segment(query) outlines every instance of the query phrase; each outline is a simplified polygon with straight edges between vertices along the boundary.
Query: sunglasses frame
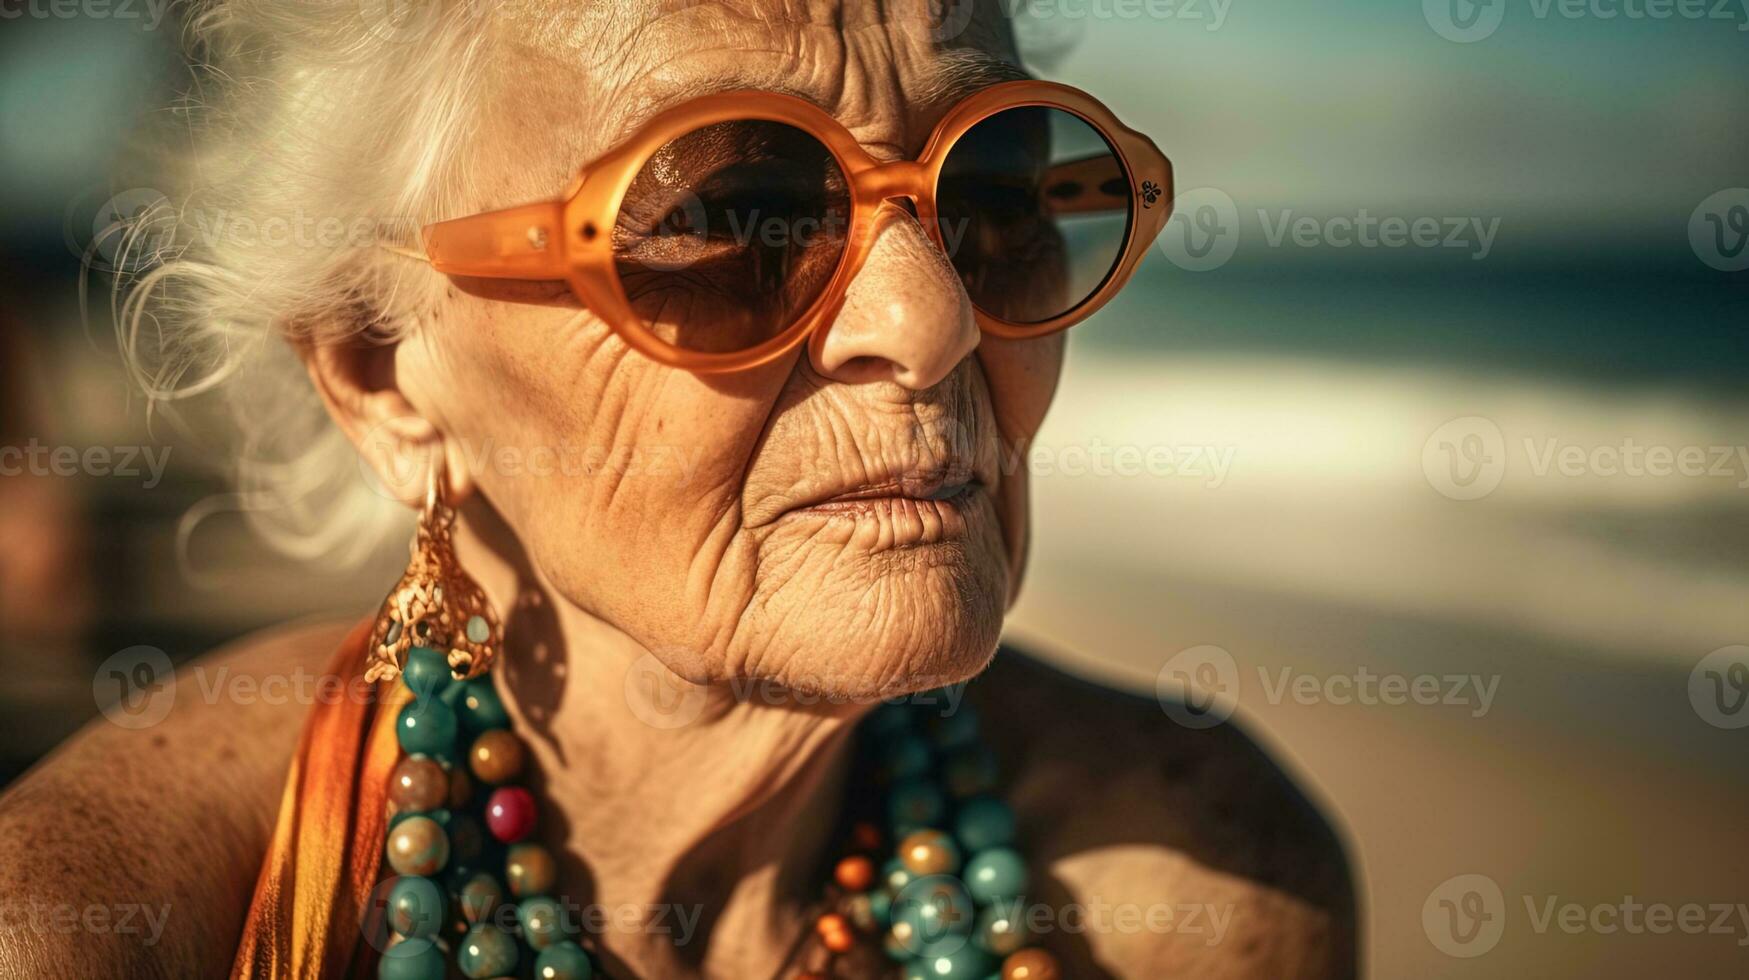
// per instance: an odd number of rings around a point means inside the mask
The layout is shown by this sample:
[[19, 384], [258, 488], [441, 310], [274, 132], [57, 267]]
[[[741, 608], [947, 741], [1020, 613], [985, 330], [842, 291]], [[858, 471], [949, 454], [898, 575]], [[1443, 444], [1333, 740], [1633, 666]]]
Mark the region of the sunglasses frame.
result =
[[[1169, 218], [1174, 194], [1172, 164], [1147, 136], [1123, 126], [1105, 106], [1083, 91], [1053, 82], [1020, 80], [989, 85], [958, 102], [940, 119], [917, 160], [876, 161], [830, 114], [803, 99], [768, 91], [735, 91], [705, 95], [658, 113], [615, 147], [582, 168], [561, 199], [488, 212], [427, 225], [422, 232], [425, 256], [435, 270], [450, 276], [495, 279], [566, 281], [579, 299], [629, 345], [657, 362], [701, 374], [750, 369], [781, 357], [810, 338], [818, 346], [873, 247], [881, 207], [896, 199], [910, 199], [923, 228], [937, 247], [947, 253], [937, 219], [936, 190], [943, 164], [957, 141], [975, 125], [1005, 110], [1033, 106], [1065, 110], [1093, 126], [1116, 153], [1130, 184], [1129, 219], [1123, 251], [1100, 286], [1077, 306], [1050, 320], [1019, 324], [994, 317], [973, 305], [977, 324], [987, 334], [1012, 340], [1040, 337], [1068, 328], [1098, 310], [1122, 288]], [[849, 186], [850, 212], [845, 250], [823, 292], [783, 332], [744, 352], [705, 352], [683, 349], [657, 338], [633, 309], [615, 268], [612, 233], [624, 195], [649, 159], [665, 144], [689, 132], [718, 123], [758, 120], [788, 124], [814, 137], [833, 155]]]

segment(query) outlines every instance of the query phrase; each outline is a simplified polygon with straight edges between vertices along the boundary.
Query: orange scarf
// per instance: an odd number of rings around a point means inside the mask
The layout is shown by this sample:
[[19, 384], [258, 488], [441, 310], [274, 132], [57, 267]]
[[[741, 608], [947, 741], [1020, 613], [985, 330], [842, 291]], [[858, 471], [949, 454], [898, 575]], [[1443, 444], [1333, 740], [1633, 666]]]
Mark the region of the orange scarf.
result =
[[[399, 682], [363, 687], [362, 674], [372, 622], [367, 620], [349, 633], [330, 664], [329, 675], [345, 683], [342, 697], [320, 699], [307, 719], [289, 771], [276, 824], [257, 883], [232, 970], [233, 980], [331, 980], [345, 976], [374, 976], [375, 947], [359, 941], [371, 926], [366, 915], [381, 917], [381, 908], [368, 908], [386, 839], [388, 778], [400, 755], [394, 723], [411, 693]], [[370, 698], [356, 697], [360, 690], [370, 690]]]

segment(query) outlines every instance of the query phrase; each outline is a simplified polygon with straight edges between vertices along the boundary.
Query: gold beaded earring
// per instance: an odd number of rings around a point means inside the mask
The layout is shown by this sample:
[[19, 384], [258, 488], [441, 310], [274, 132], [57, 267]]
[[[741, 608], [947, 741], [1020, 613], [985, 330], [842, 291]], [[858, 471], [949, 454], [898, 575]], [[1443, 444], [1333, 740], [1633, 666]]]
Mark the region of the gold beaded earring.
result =
[[386, 596], [374, 626], [365, 676], [368, 682], [398, 678], [412, 649], [420, 646], [443, 652], [454, 679], [463, 680], [478, 676], [491, 667], [501, 647], [501, 626], [480, 586], [463, 570], [455, 554], [452, 538], [456, 512], [444, 499], [445, 472], [442, 452], [434, 452], [424, 503], [410, 551], [410, 562], [398, 585]]

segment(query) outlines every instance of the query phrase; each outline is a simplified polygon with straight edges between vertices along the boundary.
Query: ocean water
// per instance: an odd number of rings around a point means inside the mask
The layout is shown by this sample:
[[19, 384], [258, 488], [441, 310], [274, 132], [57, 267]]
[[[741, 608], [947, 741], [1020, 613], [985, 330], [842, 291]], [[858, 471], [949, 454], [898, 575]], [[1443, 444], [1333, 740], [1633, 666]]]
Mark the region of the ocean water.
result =
[[1193, 272], [1174, 266], [1158, 248], [1144, 260], [1129, 288], [1075, 332], [1072, 347], [1092, 354], [1143, 352], [1305, 357], [1347, 364], [1393, 364], [1592, 384], [1625, 392], [1652, 387], [1740, 398], [1749, 376], [1749, 276], [1719, 274], [1687, 255], [1600, 250], [1499, 255], [1477, 263], [1460, 254], [1424, 255], [1334, 251], [1289, 257], [1265, 249], [1250, 254], [1241, 248], [1228, 263], [1212, 271]]

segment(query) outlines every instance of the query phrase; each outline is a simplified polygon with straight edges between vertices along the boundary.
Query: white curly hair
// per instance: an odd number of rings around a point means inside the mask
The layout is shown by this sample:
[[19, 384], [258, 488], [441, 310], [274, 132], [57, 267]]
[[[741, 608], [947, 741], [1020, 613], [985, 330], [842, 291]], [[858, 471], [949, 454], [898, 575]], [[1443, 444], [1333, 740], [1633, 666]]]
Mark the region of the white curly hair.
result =
[[[238, 506], [268, 543], [293, 556], [357, 563], [407, 527], [407, 512], [361, 468], [355, 448], [329, 418], [297, 355], [297, 343], [391, 342], [426, 315], [443, 295], [443, 281], [382, 244], [413, 245], [419, 226], [461, 213], [469, 177], [461, 162], [491, 77], [485, 68], [493, 28], [523, 44], [550, 37], [588, 46], [613, 33], [599, 24], [580, 42], [574, 20], [585, 11], [611, 21], [631, 8], [495, 0], [189, 0], [180, 8], [194, 84], [171, 118], [169, 150], [157, 154], [149, 206], [119, 222], [114, 307], [123, 359], [155, 411], [204, 395], [224, 405], [237, 439], [223, 456], [234, 469]], [[995, 35], [978, 23], [943, 54], [931, 82], [950, 92], [962, 74], [976, 78], [1012, 62], [1012, 38], [1001, 18]], [[184, 545], [191, 527], [213, 508], [197, 507], [183, 525]], [[978, 41], [1010, 55], [997, 59], [969, 41]]]
[[165, 152], [154, 153], [152, 206], [130, 215], [116, 227], [114, 313], [124, 361], [156, 411], [204, 394], [222, 402], [237, 437], [230, 452], [241, 510], [267, 541], [292, 556], [357, 562], [406, 525], [406, 513], [360, 473], [355, 449], [329, 419], [294, 350], [295, 340], [383, 342], [398, 336], [441, 292], [423, 268], [378, 246], [453, 212], [466, 180], [454, 151], [469, 129], [484, 32], [478, 29], [484, 5], [424, 0], [394, 8], [391, 0], [201, 0], [185, 6], [183, 22], [193, 82], [177, 109]]

